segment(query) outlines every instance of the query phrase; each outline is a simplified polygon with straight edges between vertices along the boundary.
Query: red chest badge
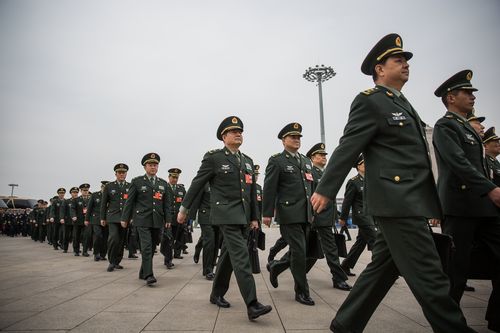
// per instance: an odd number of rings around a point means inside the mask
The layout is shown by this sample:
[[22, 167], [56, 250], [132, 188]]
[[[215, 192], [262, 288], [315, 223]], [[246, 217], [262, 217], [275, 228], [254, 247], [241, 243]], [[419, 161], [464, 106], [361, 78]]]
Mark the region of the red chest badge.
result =
[[305, 176], [306, 180], [311, 181], [313, 181], [313, 177], [311, 173], [305, 173]]
[[124, 200], [128, 199], [128, 194], [126, 193], [123, 194], [123, 199], [126, 199]]
[[154, 200], [155, 199], [161, 200], [163, 196], [162, 193], [158, 192], [155, 192], [153, 196]]
[[182, 197], [176, 197], [175, 203], [176, 201], [176, 203], [180, 203], [184, 200], [183, 199]]
[[245, 180], [246, 184], [251, 184], [253, 183], [252, 179], [252, 175], [248, 174], [245, 174]]
[[86, 214], [87, 213], [87, 209], [85, 206], [83, 209], [83, 214]]

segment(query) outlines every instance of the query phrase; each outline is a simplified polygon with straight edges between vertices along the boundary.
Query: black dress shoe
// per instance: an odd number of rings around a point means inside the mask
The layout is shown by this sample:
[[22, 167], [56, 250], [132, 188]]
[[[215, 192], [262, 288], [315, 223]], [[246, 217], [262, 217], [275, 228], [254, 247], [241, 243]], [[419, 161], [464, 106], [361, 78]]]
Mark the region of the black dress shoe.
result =
[[128, 259], [136, 259], [139, 257], [137, 255], [133, 254], [129, 254], [128, 257]]
[[120, 264], [115, 264], [114, 267], [116, 269], [123, 269], [123, 266], [119, 265]]
[[107, 270], [108, 272], [112, 272], [114, 269], [114, 265], [113, 264], [109, 264]]
[[76, 253], [75, 251], [74, 256], [80, 256], [80, 255], [77, 251]]
[[348, 291], [349, 291], [353, 288], [352, 287], [344, 281], [334, 281], [333, 283], [333, 287], [337, 289]]
[[82, 255], [82, 256], [87, 257], [89, 257], [89, 254], [86, 252], [85, 251]]
[[272, 266], [268, 263], [266, 266], [268, 269], [270, 273], [269, 277], [271, 285], [275, 288], [279, 287], [278, 286], [278, 277], [275, 271]]
[[212, 281], [214, 279], [215, 275], [214, 273], [210, 272], [206, 274], [205, 277], [206, 279]]
[[156, 278], [152, 275], [146, 278], [146, 282], [148, 286], [153, 284], [157, 282]]
[[464, 289], [464, 291], [474, 292], [475, 290], [475, 288], [471, 286], [467, 285], [466, 285]]
[[307, 296], [301, 293], [297, 294], [296, 293], [295, 300], [298, 302], [302, 304], [311, 306], [315, 305], [315, 303], [310, 296]]
[[101, 257], [101, 260], [105, 261], [107, 259], [104, 255], [104, 257]]
[[101, 259], [101, 257], [97, 255], [94, 256], [94, 261], [100, 261]]
[[175, 265], [171, 262], [166, 262], [168, 263], [165, 263], [166, 268], [168, 269], [172, 269], [174, 266]]
[[345, 266], [346, 265], [341, 265], [342, 270], [344, 271], [347, 276], [356, 276], [356, 274], [352, 273], [349, 267]]
[[182, 253], [184, 254], [188, 254], [190, 253], [186, 250], [183, 250]]
[[179, 255], [181, 254], [178, 254], [174, 255], [174, 258], [177, 259], [183, 259], [183, 256]]
[[262, 315], [269, 313], [272, 309], [273, 308], [269, 305], [264, 305], [260, 303], [257, 300], [247, 307], [247, 312], [249, 320], [253, 320], [257, 318]]
[[195, 264], [196, 262], [196, 265], [199, 261], [199, 254], [197, 254], [196, 251], [193, 257], [193, 260]]
[[210, 299], [210, 301], [211, 303], [223, 308], [228, 308], [230, 307], [230, 303], [225, 300], [223, 296], [212, 296], [211, 294]]

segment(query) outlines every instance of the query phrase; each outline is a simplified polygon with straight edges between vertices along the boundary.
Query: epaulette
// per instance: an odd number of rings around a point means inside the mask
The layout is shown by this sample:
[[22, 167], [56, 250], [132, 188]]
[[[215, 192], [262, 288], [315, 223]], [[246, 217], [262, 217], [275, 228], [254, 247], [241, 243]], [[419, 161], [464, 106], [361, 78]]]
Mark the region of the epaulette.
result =
[[362, 92], [361, 93], [367, 96], [369, 96], [375, 93], [381, 91], [376, 87], [372, 88], [366, 90]]
[[137, 179], [140, 179], [144, 177], [144, 175], [139, 176], [135, 177], [131, 180], [133, 181]]
[[355, 175], [355, 176], [351, 178], [351, 180], [355, 180], [359, 178], [359, 175]]
[[276, 153], [270, 157], [276, 157], [280, 155], [281, 153], [282, 152], [277, 152], [279, 153]]
[[181, 187], [185, 187], [185, 185], [183, 184], [176, 184]]
[[213, 153], [218, 152], [222, 150], [223, 149], [212, 149], [214, 150], [210, 150], [206, 153], [211, 154], [215, 154]]

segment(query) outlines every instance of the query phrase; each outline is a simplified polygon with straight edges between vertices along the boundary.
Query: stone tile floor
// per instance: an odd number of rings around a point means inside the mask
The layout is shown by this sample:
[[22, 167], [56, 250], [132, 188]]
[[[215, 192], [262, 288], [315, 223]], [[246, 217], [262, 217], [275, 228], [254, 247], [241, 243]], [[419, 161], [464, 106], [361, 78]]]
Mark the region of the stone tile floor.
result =
[[[330, 321], [348, 293], [332, 288], [330, 272], [324, 259], [317, 262], [308, 276], [312, 297], [317, 304], [313, 307], [304, 306], [294, 300], [292, 276], [288, 270], [279, 277], [279, 288], [275, 289], [270, 285], [265, 264], [267, 253], [262, 251], [260, 256], [262, 273], [254, 275], [259, 299], [262, 303], [273, 305], [273, 312], [251, 323], [247, 318], [246, 309], [234, 279], [226, 297], [232, 304], [231, 308], [221, 309], [208, 302], [212, 283], [202, 278], [201, 263], [195, 264], [192, 259], [193, 244], [190, 244], [190, 253], [181, 260], [175, 260], [175, 270], [165, 270], [162, 256], [155, 256], [154, 268], [158, 283], [153, 287], [146, 287], [144, 281], [138, 279], [140, 260], [123, 260], [124, 269], [110, 273], [106, 272], [107, 262], [94, 262], [92, 258], [77, 257], [54, 250], [46, 244], [35, 243], [28, 238], [0, 237], [0, 330], [7, 332], [168, 332], [270, 332], [329, 332]], [[375, 313], [364, 332], [432, 332], [420, 308], [403, 279], [399, 278]], [[491, 287], [490, 281], [469, 281], [476, 288], [476, 292], [466, 292], [462, 301], [463, 310], [470, 325], [479, 332], [488, 332], [484, 316]], [[359, 274], [370, 260], [370, 252], [365, 250], [353, 272]], [[271, 246], [279, 236], [279, 228], [266, 229], [267, 247]], [[195, 228], [194, 239], [198, 239], [200, 230]], [[349, 283], [353, 284], [357, 277], [351, 277]], [[356, 237], [356, 230], [351, 230], [351, 236]]]

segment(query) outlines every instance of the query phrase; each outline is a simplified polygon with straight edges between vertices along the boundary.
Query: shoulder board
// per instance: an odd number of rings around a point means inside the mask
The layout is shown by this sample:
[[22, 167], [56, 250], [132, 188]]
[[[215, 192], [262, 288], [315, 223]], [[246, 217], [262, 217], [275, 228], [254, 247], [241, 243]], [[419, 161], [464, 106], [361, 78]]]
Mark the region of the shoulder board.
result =
[[453, 119], [455, 117], [451, 115], [446, 115], [445, 118]]
[[176, 184], [180, 187], [185, 187], [185, 185], [183, 184]]
[[371, 88], [366, 90], [362, 92], [361, 93], [367, 96], [368, 96], [380, 91], [377, 87], [373, 87], [375, 88]]
[[210, 150], [206, 153], [210, 154], [213, 154], [217, 152], [222, 151], [222, 149], [212, 149], [214, 150]]
[[241, 153], [243, 156], [251, 160], [253, 159], [244, 153]]
[[358, 177], [358, 175], [357, 175], [353, 177], [352, 176], [351, 180], [356, 180]]
[[144, 177], [143, 175], [135, 177], [132, 179], [132, 181], [140, 179]]
[[280, 152], [278, 153], [276, 153], [270, 157], [276, 157], [280, 155], [282, 153]]

